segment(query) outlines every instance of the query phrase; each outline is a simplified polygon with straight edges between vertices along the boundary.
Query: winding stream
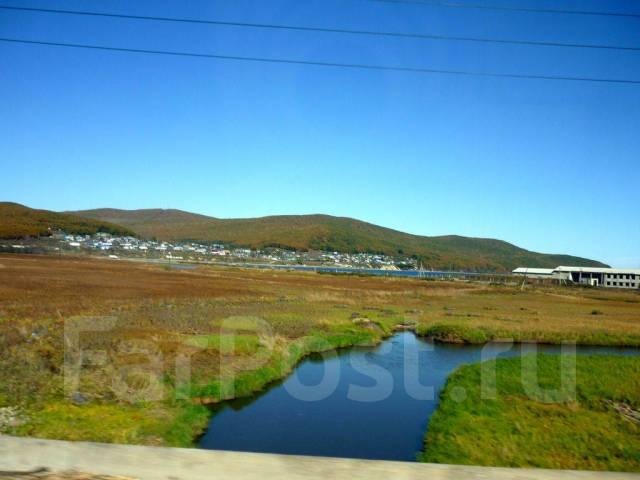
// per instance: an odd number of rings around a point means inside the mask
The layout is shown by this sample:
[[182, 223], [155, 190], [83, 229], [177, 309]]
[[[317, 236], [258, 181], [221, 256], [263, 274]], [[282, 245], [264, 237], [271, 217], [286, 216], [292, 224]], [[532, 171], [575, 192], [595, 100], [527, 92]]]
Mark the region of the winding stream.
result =
[[[537, 348], [531, 345], [516, 345], [506, 352], [506, 344], [468, 345], [435, 344], [417, 337], [412, 332], [401, 332], [373, 348], [351, 348], [328, 354], [311, 356], [301, 362], [290, 376], [250, 398], [232, 400], [216, 406], [208, 430], [200, 441], [200, 448], [261, 452], [358, 458], [413, 461], [420, 450], [428, 422], [437, 406], [438, 396], [448, 376], [461, 364], [477, 362], [482, 359], [520, 355], [522, 350]], [[579, 346], [576, 351], [580, 354], [640, 355], [640, 349], [628, 348]], [[538, 353], [560, 353], [561, 346], [537, 345]]]

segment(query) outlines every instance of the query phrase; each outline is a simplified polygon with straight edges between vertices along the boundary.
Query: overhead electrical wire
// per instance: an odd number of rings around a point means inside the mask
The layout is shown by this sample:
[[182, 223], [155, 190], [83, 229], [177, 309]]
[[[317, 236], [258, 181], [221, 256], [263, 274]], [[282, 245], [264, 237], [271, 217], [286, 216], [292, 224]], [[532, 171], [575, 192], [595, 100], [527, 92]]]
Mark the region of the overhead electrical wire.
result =
[[573, 76], [564, 76], [486, 72], [462, 70], [455, 70], [415, 67], [391, 66], [368, 64], [313, 61], [277, 58], [241, 56], [174, 51], [116, 47], [85, 44], [56, 42], [10, 38], [0, 38], [0, 42], [20, 44], [49, 46], [117, 52], [199, 58], [237, 61], [327, 67], [379, 71], [390, 71], [423, 74], [436, 74], [465, 76], [492, 77], [512, 79], [526, 79], [556, 81], [583, 82], [636, 85], [640, 85], [640, 80], [634, 80]]
[[531, 13], [553, 14], [572, 15], [615, 17], [640, 19], [640, 13], [610, 12], [583, 10], [554, 9], [540, 8], [532, 8], [511, 6], [478, 4], [452, 2], [433, 0], [367, 0], [372, 2], [398, 4], [408, 4], [435, 7], [467, 9], [492, 10], [501, 11]]
[[598, 49], [628, 51], [640, 51], [640, 47], [606, 45], [602, 44], [592, 44], [501, 39], [480, 37], [425, 34], [379, 31], [330, 28], [289, 25], [211, 20], [154, 16], [133, 15], [85, 11], [10, 6], [0, 5], [0, 9], [44, 13], [124, 19], [210, 25], [249, 28], [299, 31], [308, 32], [331, 33], [412, 39], [467, 42], [498, 44], [507, 44], [527, 46], [535, 46], [573, 48]]

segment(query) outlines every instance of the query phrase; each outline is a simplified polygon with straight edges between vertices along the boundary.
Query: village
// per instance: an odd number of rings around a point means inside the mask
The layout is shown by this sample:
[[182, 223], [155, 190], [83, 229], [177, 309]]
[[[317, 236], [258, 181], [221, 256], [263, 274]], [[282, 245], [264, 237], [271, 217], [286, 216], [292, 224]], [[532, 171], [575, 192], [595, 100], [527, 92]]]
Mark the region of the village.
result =
[[106, 257], [114, 260], [123, 259], [144, 259], [167, 262], [257, 263], [292, 265], [327, 266], [346, 268], [397, 270], [416, 270], [418, 266], [417, 259], [407, 256], [391, 256], [379, 254], [314, 251], [299, 251], [273, 247], [253, 249], [220, 243], [178, 242], [170, 242], [126, 236], [115, 236], [108, 233], [99, 233], [92, 235], [71, 235], [64, 232], [57, 232], [48, 237], [0, 242], [0, 252], [90, 255]]

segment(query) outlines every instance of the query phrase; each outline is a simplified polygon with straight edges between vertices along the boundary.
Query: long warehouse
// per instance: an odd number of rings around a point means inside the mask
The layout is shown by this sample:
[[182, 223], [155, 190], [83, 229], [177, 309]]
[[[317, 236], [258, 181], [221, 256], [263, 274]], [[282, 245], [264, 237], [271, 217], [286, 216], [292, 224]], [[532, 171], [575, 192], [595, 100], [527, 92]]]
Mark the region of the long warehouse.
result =
[[520, 267], [511, 272], [515, 275], [531, 278], [545, 279], [551, 279], [595, 286], [600, 286], [613, 288], [640, 289], [640, 269], [597, 268], [587, 267], [558, 266], [554, 269], [532, 268]]

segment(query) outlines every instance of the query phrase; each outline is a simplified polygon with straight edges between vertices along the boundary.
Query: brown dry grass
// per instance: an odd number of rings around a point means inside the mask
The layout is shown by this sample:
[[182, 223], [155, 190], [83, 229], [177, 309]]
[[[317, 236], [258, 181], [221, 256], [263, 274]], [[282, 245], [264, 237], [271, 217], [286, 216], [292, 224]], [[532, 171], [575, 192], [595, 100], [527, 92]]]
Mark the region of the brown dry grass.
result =
[[81, 258], [15, 255], [0, 255], [0, 306], [0, 315], [15, 318], [84, 314], [88, 312], [104, 312], [111, 306], [146, 300], [171, 299], [220, 298], [239, 300], [268, 300], [285, 295], [312, 301], [339, 301], [356, 298], [373, 301], [420, 294], [439, 295], [453, 295], [474, 287], [441, 282], [428, 284], [416, 280], [324, 275], [301, 272], [278, 272], [249, 269], [233, 269], [202, 267], [195, 270], [170, 270], [154, 265]]
[[558, 343], [564, 340], [576, 340], [580, 343], [640, 345], [640, 292], [634, 292], [558, 287], [529, 287], [523, 291], [517, 288], [497, 288], [475, 291], [469, 295], [460, 295], [445, 299], [431, 299], [420, 318], [426, 325], [436, 324], [457, 325], [472, 329], [483, 329], [494, 332], [497, 336], [519, 340], [536, 340]]
[[[152, 338], [169, 357], [184, 341], [184, 336], [213, 333], [218, 322], [228, 317], [256, 316], [267, 320], [277, 334], [290, 338], [297, 338], [316, 328], [324, 329], [329, 324], [348, 322], [351, 312], [369, 309], [369, 317], [386, 310], [389, 323], [411, 320], [427, 326], [435, 324], [491, 329], [507, 336], [549, 339], [573, 338], [577, 335], [604, 335], [623, 338], [640, 337], [640, 296], [637, 292], [551, 287], [529, 287], [523, 291], [514, 286], [504, 287], [461, 282], [423, 281], [415, 279], [367, 277], [202, 266], [194, 270], [172, 270], [162, 266], [140, 263], [81, 258], [19, 255], [0, 255], [0, 339], [7, 345], [23, 343], [33, 334], [59, 335], [64, 320], [77, 315], [115, 315], [121, 328], [94, 341], [105, 345], [128, 338]], [[202, 364], [212, 364], [210, 356], [217, 353], [201, 353]], [[54, 341], [48, 357], [58, 357]]]

